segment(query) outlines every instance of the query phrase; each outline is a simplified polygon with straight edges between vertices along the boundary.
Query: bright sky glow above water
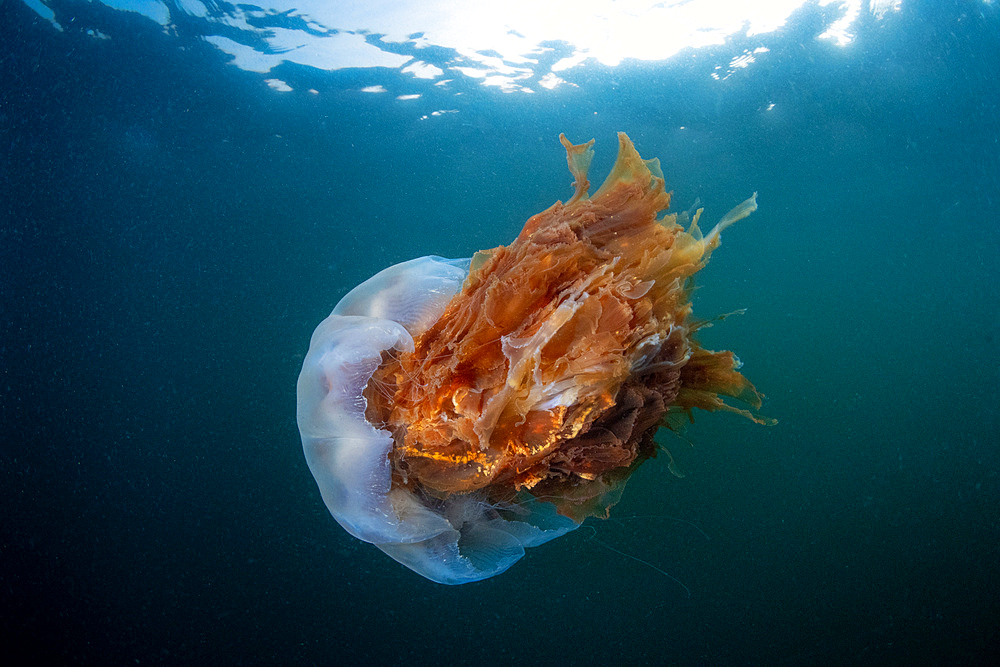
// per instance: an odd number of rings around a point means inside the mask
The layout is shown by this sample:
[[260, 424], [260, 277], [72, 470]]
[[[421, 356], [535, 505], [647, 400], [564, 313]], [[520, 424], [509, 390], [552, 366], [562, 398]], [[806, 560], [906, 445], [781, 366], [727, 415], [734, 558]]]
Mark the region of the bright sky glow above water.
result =
[[[626, 61], [664, 61], [685, 50], [718, 45], [735, 36], [755, 37], [780, 30], [807, 0], [680, 0], [661, 2], [646, 0], [587, 0], [539, 2], [535, 0], [457, 3], [452, 0], [333, 2], [326, 0], [265, 0], [260, 4], [217, 5], [199, 0], [102, 0], [111, 9], [137, 13], [160, 25], [169, 33], [193, 33], [231, 57], [234, 66], [264, 75], [285, 62], [330, 71], [348, 68], [393, 68], [436, 84], [463, 76], [507, 92], [537, 92], [565, 85], [564, 73], [591, 62], [614, 68]], [[855, 24], [867, 13], [882, 21], [901, 9], [902, 0], [815, 0], [829, 20], [821, 37], [844, 47], [852, 42]], [[23, 0], [40, 15], [59, 27], [56, 0]], [[732, 61], [730, 69], [750, 66], [763, 51], [757, 48]], [[276, 91], [291, 90], [289, 86], [269, 76], [268, 83]], [[94, 37], [107, 37], [95, 28]]]

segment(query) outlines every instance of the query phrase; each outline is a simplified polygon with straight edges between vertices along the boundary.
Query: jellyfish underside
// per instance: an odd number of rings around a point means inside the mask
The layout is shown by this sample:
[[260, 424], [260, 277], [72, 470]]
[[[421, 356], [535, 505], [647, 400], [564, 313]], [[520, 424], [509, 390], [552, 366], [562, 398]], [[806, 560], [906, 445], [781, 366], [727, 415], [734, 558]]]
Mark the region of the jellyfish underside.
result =
[[766, 420], [723, 401], [726, 396], [759, 409], [762, 397], [740, 373], [732, 352], [703, 350], [692, 335], [704, 323], [691, 319], [690, 281], [719, 243], [719, 232], [756, 209], [755, 195], [732, 210], [705, 236], [699, 231], [697, 210], [685, 230], [675, 214], [663, 214], [670, 202], [657, 160], [642, 160], [625, 134], [619, 133], [619, 156], [606, 182], [591, 196], [587, 176], [594, 141], [575, 146], [561, 136], [575, 182], [575, 195], [530, 218], [512, 244], [477, 253], [471, 261], [426, 257], [386, 269], [350, 292], [315, 332], [299, 381], [299, 423], [307, 458], [331, 514], [349, 531], [431, 580], [459, 584], [500, 574], [532, 547], [571, 531], [589, 516], [606, 517], [633, 471], [657, 452], [653, 437], [659, 426], [675, 428], [689, 419], [693, 408], [734, 411], [764, 424]]

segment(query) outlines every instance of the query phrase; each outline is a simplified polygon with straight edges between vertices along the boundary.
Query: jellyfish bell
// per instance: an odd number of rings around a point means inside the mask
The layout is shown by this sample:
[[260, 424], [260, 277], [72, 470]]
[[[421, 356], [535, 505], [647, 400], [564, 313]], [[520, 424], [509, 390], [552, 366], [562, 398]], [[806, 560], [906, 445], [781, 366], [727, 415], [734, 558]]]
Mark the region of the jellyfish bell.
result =
[[762, 397], [740, 373], [733, 353], [704, 350], [693, 337], [700, 324], [690, 318], [690, 278], [704, 266], [723, 229], [756, 209], [755, 195], [732, 210], [705, 236], [699, 231], [697, 210], [686, 229], [665, 211], [670, 201], [657, 160], [642, 160], [625, 134], [619, 133], [619, 156], [605, 183], [591, 196], [587, 177], [593, 141], [575, 146], [561, 136], [576, 189], [572, 197], [530, 218], [512, 244], [480, 252], [470, 260], [423, 257], [389, 267], [348, 292], [315, 331], [298, 381], [298, 420], [305, 456], [329, 511], [344, 529], [429, 579], [446, 585], [472, 582], [500, 574], [523, 556], [525, 551], [577, 528], [589, 516], [606, 517], [636, 467], [657, 453], [653, 437], [659, 426], [674, 427], [695, 409], [735, 411], [763, 424], [766, 420], [723, 401], [724, 395], [759, 409]]
[[529, 508], [515, 519], [504, 519], [496, 507], [483, 494], [457, 494], [444, 498], [430, 498], [400, 484], [393, 488], [391, 458], [393, 435], [367, 419], [365, 389], [386, 354], [414, 351], [414, 339], [439, 317], [467, 275], [468, 260], [449, 260], [439, 257], [423, 257], [386, 268], [348, 293], [315, 331], [298, 382], [298, 422], [306, 459], [330, 513], [351, 535], [375, 545], [401, 563], [435, 582], [453, 584], [474, 581], [501, 573], [523, 556], [525, 547], [538, 545], [578, 526], [544, 506]]

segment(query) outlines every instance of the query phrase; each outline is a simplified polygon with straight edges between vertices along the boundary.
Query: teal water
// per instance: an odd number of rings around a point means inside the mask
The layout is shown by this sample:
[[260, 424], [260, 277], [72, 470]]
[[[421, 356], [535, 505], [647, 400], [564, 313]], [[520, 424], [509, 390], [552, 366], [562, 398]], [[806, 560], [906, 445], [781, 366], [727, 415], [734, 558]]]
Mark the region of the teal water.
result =
[[[667, 62], [585, 66], [561, 73], [576, 86], [512, 95], [460, 79], [440, 88], [390, 69], [324, 71], [286, 64], [275, 72], [294, 89], [281, 94], [184, 30], [172, 34], [136, 14], [54, 2], [61, 31], [24, 4], [0, 4], [0, 499], [0, 632], [4, 645], [63, 663], [383, 663], [675, 664], [992, 663], [1000, 621], [999, 353], [1000, 177], [1000, 18], [995, 2], [909, 2], [884, 22], [864, 21], [846, 48], [817, 38], [824, 9], [809, 5], [779, 32], [678, 54]], [[431, 253], [456, 258], [510, 241], [528, 216], [572, 194], [559, 132], [577, 143], [596, 138], [592, 180], [600, 180], [613, 163], [616, 131], [626, 131], [644, 157], [659, 157], [678, 211], [700, 198], [712, 223], [756, 190], [760, 209], [728, 231], [698, 283], [695, 311], [704, 316], [747, 309], [703, 332], [707, 347], [734, 349], [779, 425], [763, 428], [729, 414], [700, 414], [683, 439], [664, 438], [686, 477], [671, 476], [663, 457], [644, 464], [611, 516], [534, 550], [501, 577], [456, 588], [432, 584], [345, 533], [326, 512], [302, 455], [295, 419], [295, 381], [313, 329], [347, 290], [388, 264]], [[720, 81], [714, 68], [762, 44], [767, 58]], [[359, 92], [380, 84], [388, 94]]]

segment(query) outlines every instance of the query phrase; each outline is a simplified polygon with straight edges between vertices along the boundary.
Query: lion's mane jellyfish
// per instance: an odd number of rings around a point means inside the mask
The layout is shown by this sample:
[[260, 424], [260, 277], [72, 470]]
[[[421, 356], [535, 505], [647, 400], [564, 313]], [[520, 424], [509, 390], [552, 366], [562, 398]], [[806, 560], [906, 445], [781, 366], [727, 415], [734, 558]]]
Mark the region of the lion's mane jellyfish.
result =
[[690, 217], [664, 213], [670, 202], [658, 160], [642, 160], [625, 134], [620, 133], [618, 159], [604, 184], [591, 196], [587, 176], [594, 141], [575, 146], [561, 135], [575, 183], [574, 196], [530, 218], [512, 244], [477, 253], [470, 261], [427, 256], [387, 268], [348, 293], [315, 331], [298, 382], [298, 421], [306, 458], [332, 516], [353, 536], [373, 544], [404, 565], [433, 581], [457, 585], [502, 573], [532, 547], [574, 530], [588, 516], [606, 517], [632, 473], [658, 450], [653, 437], [659, 427], [678, 428], [695, 409], [735, 411], [763, 424], [766, 420], [723, 401], [726, 396], [757, 410], [763, 398], [738, 370], [739, 363], [731, 352], [704, 350], [692, 336], [704, 322], [691, 319], [690, 282], [719, 244], [720, 231], [756, 210], [756, 194], [736, 207], [705, 235], [699, 230], [700, 209]]

